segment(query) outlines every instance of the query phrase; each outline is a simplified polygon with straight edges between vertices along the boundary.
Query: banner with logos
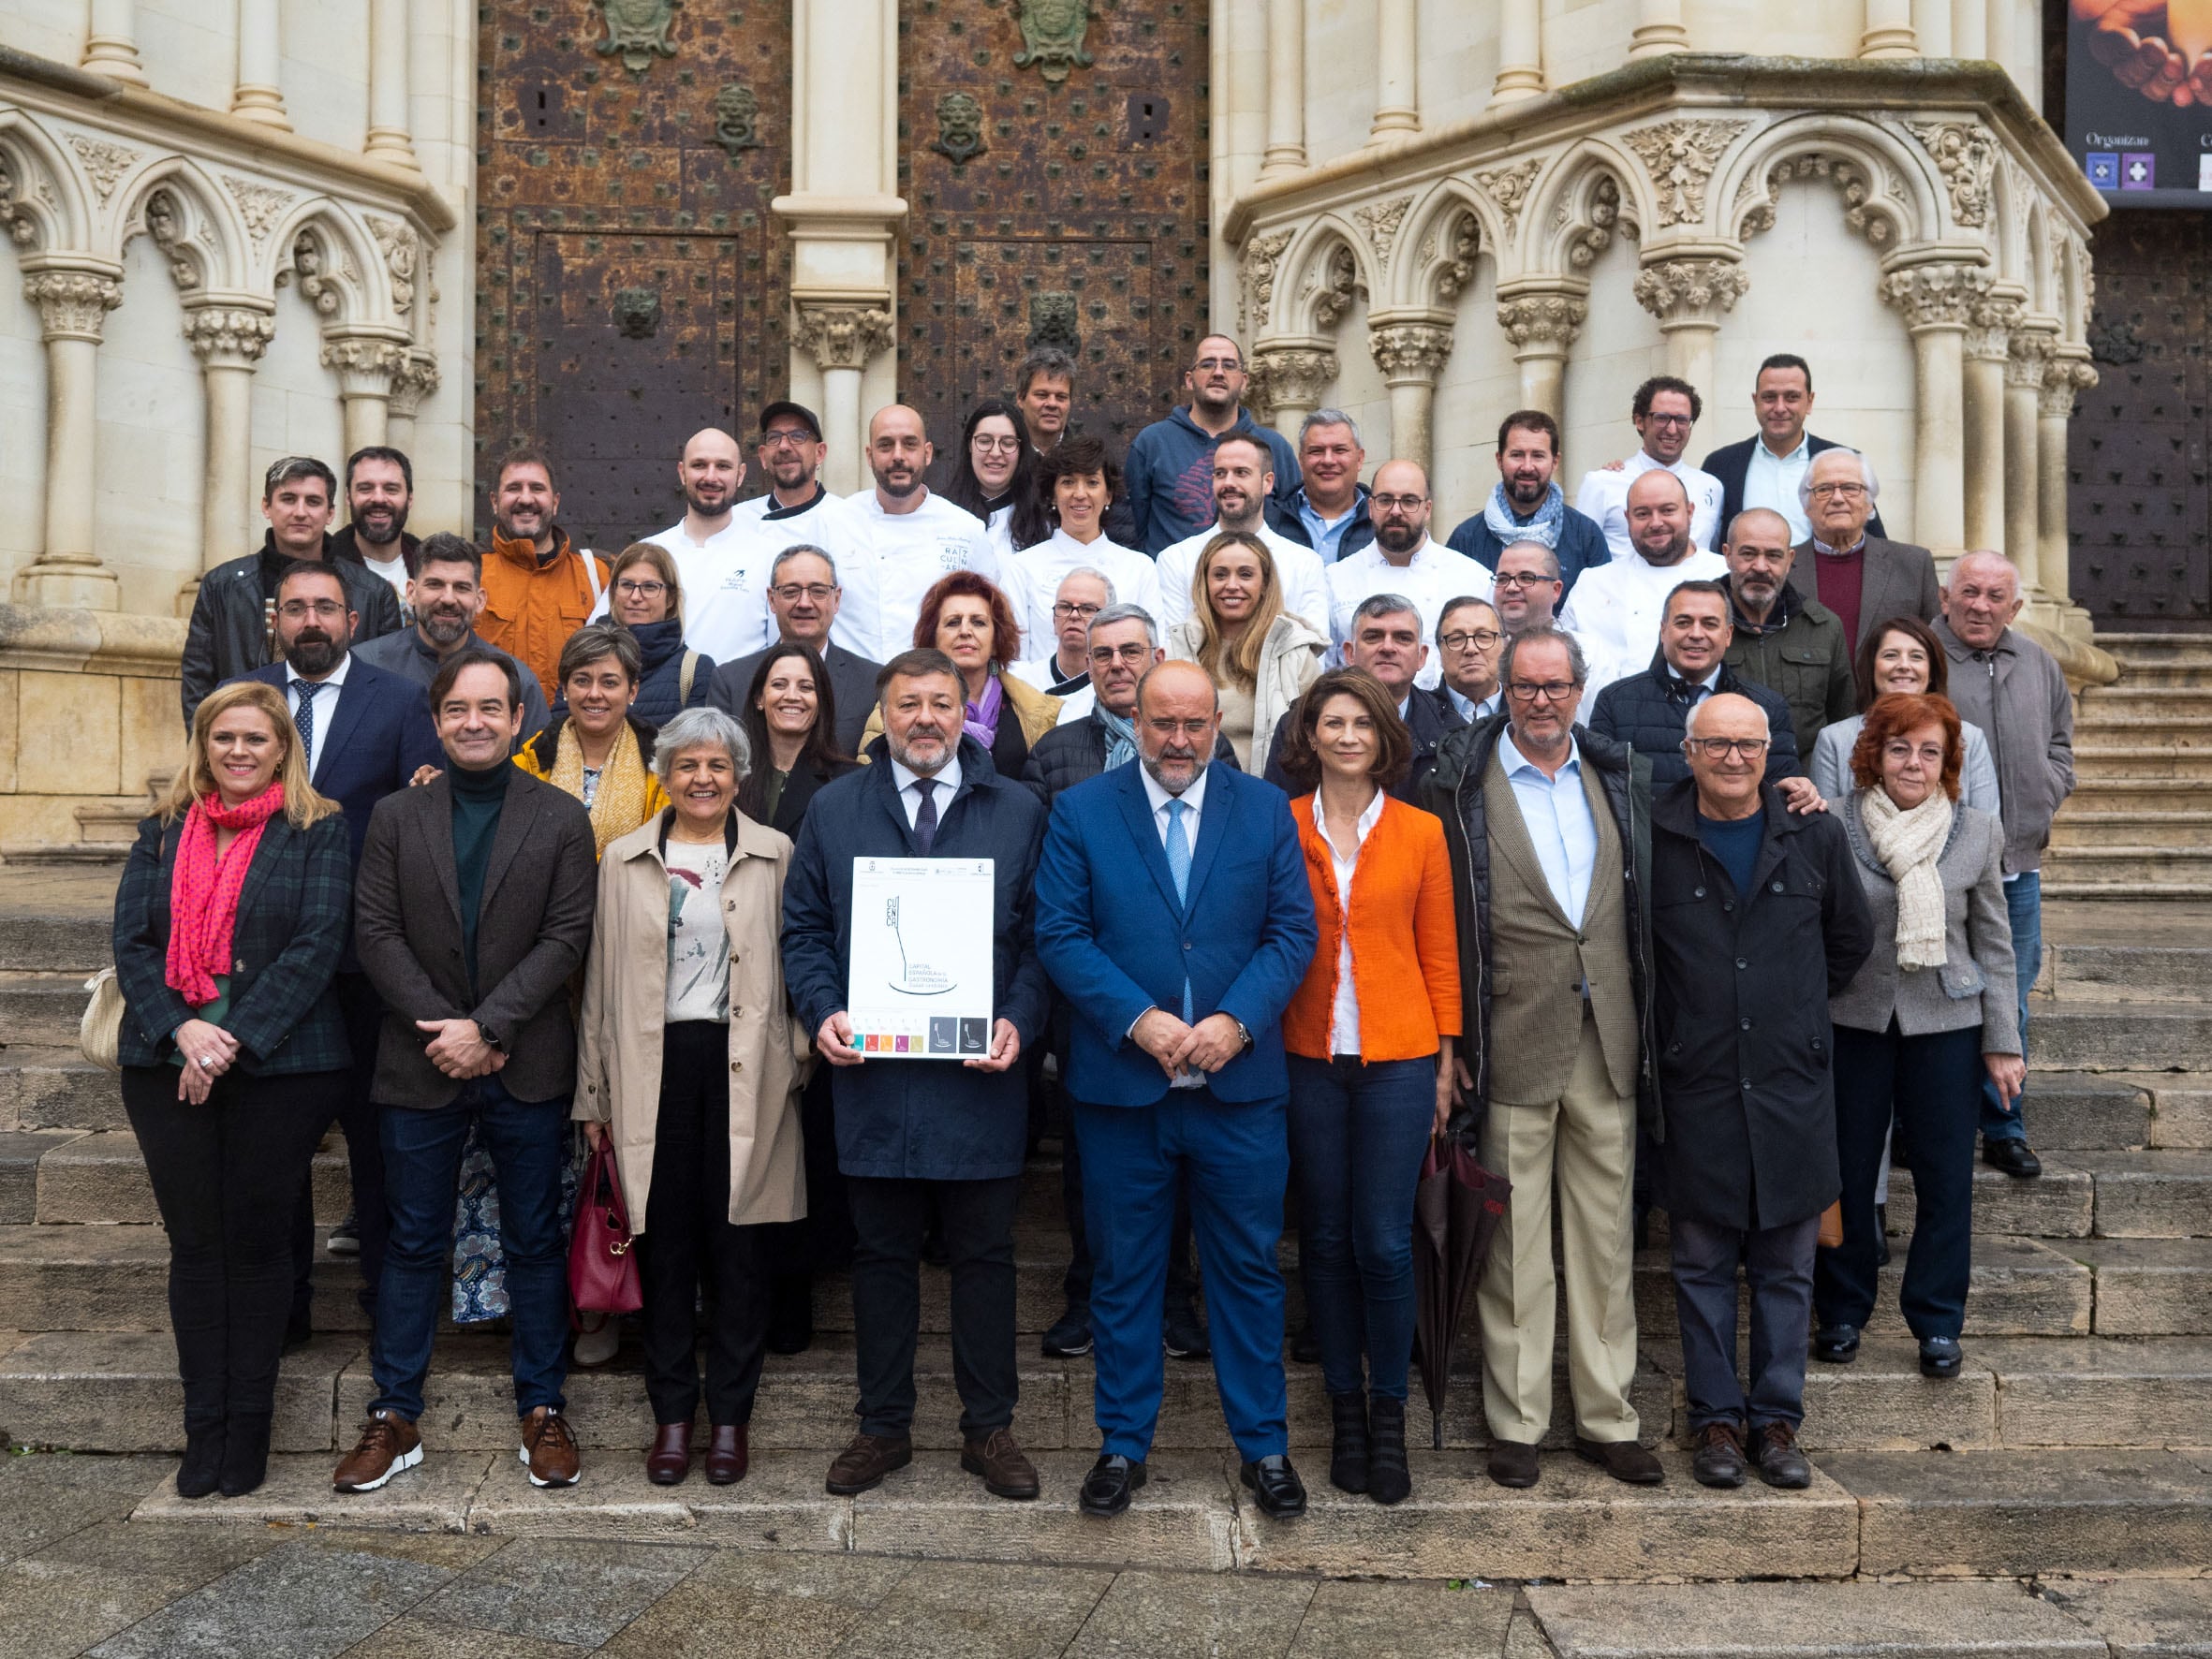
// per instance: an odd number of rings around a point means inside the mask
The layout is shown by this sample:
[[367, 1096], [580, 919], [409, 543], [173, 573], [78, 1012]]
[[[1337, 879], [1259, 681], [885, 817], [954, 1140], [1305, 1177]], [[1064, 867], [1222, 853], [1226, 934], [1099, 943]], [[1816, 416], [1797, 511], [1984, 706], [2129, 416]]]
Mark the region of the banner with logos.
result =
[[2116, 208], [2164, 207], [2212, 209], [2212, 0], [2070, 0], [2066, 98], [2068, 147], [2093, 186]]

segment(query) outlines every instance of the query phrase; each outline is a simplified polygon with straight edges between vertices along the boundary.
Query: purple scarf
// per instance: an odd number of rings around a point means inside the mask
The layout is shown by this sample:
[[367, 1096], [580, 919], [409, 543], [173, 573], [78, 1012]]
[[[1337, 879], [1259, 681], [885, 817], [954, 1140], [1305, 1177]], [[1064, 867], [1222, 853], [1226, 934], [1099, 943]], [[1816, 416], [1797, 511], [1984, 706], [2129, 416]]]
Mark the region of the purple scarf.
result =
[[964, 731], [974, 738], [987, 749], [992, 747], [1004, 705], [1004, 693], [999, 676], [995, 670], [989, 677], [980, 700], [966, 703], [965, 707]]

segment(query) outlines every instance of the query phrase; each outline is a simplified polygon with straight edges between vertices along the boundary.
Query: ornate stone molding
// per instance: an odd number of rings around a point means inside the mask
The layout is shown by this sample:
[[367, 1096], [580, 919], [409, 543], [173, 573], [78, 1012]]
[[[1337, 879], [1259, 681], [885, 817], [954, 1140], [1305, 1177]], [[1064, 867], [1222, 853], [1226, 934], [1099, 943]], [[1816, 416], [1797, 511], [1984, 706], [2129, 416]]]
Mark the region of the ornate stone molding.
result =
[[71, 132], [67, 137], [69, 144], [82, 161], [99, 201], [106, 205], [123, 176], [134, 167], [141, 155], [141, 151]]
[[2039, 414], [2045, 418], [2070, 418], [2077, 395], [2099, 383], [2100, 374], [2091, 363], [2069, 356], [2055, 356], [2043, 364], [2043, 375], [2039, 393]]
[[1354, 216], [1362, 226], [1376, 253], [1379, 270], [1388, 270], [1394, 245], [1406, 213], [1413, 199], [1409, 194], [1386, 202], [1364, 206], [1355, 210]]
[[1701, 224], [1704, 218], [1706, 187], [1722, 154], [1752, 124], [1744, 120], [1675, 120], [1625, 133], [1622, 139], [1642, 160], [1653, 185], [1657, 229], [1681, 224]]
[[1303, 297], [1311, 298], [1315, 326], [1325, 329], [1332, 327], [1348, 313], [1360, 288], [1358, 264], [1350, 248], [1339, 242], [1324, 261], [1317, 261], [1309, 270]]
[[1453, 331], [1450, 326], [1428, 323], [1395, 323], [1372, 327], [1368, 345], [1375, 361], [1390, 384], [1414, 383], [1433, 386], [1453, 346]]
[[421, 257], [420, 240], [410, 226], [372, 215], [366, 221], [381, 253], [390, 277], [393, 311], [404, 316], [411, 310], [415, 300], [415, 286]]
[[1586, 298], [1565, 292], [1541, 292], [1500, 298], [1497, 310], [1499, 323], [1516, 352], [1528, 347], [1547, 347], [1563, 354], [1576, 337], [1588, 311]]
[[392, 379], [390, 411], [394, 418], [414, 418], [422, 399], [435, 393], [441, 382], [441, 374], [434, 353], [419, 348], [409, 352]]
[[407, 361], [408, 346], [404, 343], [378, 336], [338, 335], [326, 338], [320, 352], [321, 364], [338, 373], [342, 396], [389, 395], [396, 375]]
[[1913, 332], [1933, 328], [1965, 329], [1972, 323], [1975, 307], [1987, 293], [1994, 278], [1984, 266], [1940, 262], [1910, 267], [1885, 274], [1880, 291], [1884, 301], [1899, 311]]
[[1248, 335], [1264, 328], [1272, 300], [1278, 259], [1293, 239], [1294, 231], [1284, 229], [1254, 237], [1246, 242], [1240, 258], [1241, 293], [1240, 301], [1240, 330]]
[[[1585, 224], [1571, 238], [1567, 248], [1568, 264], [1575, 271], [1586, 270], [1610, 245], [1620, 215], [1621, 187], [1617, 179], [1608, 173], [1600, 174], [1590, 187]], [[1561, 202], [1556, 223], [1562, 229], [1571, 224], [1574, 211], [1571, 203]]]
[[792, 334], [793, 343], [808, 352], [820, 369], [862, 369], [874, 355], [892, 345], [893, 321], [889, 310], [857, 305], [802, 305], [797, 311]]
[[1749, 277], [1737, 260], [1718, 257], [1690, 257], [1666, 260], [1641, 269], [1631, 287], [1635, 299], [1665, 327], [1696, 324], [1716, 324], [1749, 288]]
[[1976, 122], [1906, 121], [1901, 124], [1928, 154], [1944, 177], [1954, 220], [1962, 227], [1981, 227], [1986, 222], [1991, 209], [1992, 181], [1998, 146], [1988, 130]]
[[225, 173], [223, 183], [237, 203], [249, 233], [257, 246], [265, 242], [294, 198], [293, 193]]
[[106, 312], [115, 309], [122, 302], [122, 285], [118, 279], [85, 272], [46, 271], [27, 274], [24, 279], [24, 298], [41, 313], [42, 338], [48, 341], [69, 339], [100, 342]]
[[[2005, 361], [2007, 385], [2023, 389], [2039, 389], [2044, 384], [2046, 368], [2057, 348], [2056, 330], [2050, 329], [2014, 326], [2007, 337]], [[1974, 330], [1969, 330], [1968, 337], [1969, 355], [1974, 343]]]
[[[1782, 186], [1792, 180], [1831, 180], [1843, 198], [1845, 226], [1879, 249], [1887, 249], [1897, 241], [1897, 228], [1888, 209], [1877, 207], [1874, 184], [1857, 164], [1847, 158], [1814, 152], [1783, 160], [1768, 172], [1763, 198], [1741, 213], [1736, 233], [1745, 238], [1769, 230], [1775, 224]], [[1741, 211], [1758, 193], [1758, 186], [1748, 177], [1739, 190], [1736, 206]], [[1892, 181], [1891, 198], [1902, 196], [1901, 184]]]
[[1260, 345], [1253, 351], [1249, 367], [1250, 382], [1246, 398], [1265, 417], [1283, 407], [1309, 410], [1319, 406], [1329, 387], [1339, 378], [1340, 363], [1335, 352], [1317, 347]]
[[2024, 301], [2015, 295], [1993, 293], [1972, 303], [1964, 344], [1965, 356], [1971, 360], [2005, 361], [2026, 345], [2013, 331], [2024, 311]]
[[1498, 208], [1507, 234], [1511, 235], [1543, 163], [1541, 157], [1531, 157], [1512, 165], [1493, 169], [1477, 171], [1474, 175], [1475, 184]]
[[251, 367], [262, 355], [274, 334], [274, 317], [266, 312], [236, 306], [206, 305], [186, 312], [183, 332], [196, 356], [205, 364], [217, 367]]
[[[1444, 245], [1445, 257], [1435, 277], [1438, 299], [1448, 302], [1457, 298], [1473, 280], [1476, 257], [1481, 242], [1481, 223], [1475, 214], [1469, 211], [1453, 215], [1443, 234], [1450, 239]], [[1436, 239], [1432, 237], [1422, 253], [1424, 266], [1435, 261], [1438, 252]]]

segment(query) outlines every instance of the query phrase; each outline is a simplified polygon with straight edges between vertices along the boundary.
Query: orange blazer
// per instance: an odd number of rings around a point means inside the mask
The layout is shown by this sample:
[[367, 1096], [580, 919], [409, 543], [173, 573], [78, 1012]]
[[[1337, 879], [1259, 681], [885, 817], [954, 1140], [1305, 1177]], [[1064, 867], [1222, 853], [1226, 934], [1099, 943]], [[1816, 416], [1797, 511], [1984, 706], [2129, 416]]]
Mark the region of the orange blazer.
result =
[[[1446, 841], [1439, 818], [1388, 797], [1361, 851], [1352, 880], [1349, 928], [1363, 1058], [1371, 1062], [1423, 1058], [1438, 1053], [1440, 1036], [1461, 1035], [1461, 987], [1453, 884]], [[1283, 1041], [1289, 1053], [1328, 1060], [1341, 937], [1348, 921], [1340, 904], [1330, 845], [1316, 824], [1317, 792], [1291, 800], [1320, 930], [1316, 953], [1282, 1020]]]

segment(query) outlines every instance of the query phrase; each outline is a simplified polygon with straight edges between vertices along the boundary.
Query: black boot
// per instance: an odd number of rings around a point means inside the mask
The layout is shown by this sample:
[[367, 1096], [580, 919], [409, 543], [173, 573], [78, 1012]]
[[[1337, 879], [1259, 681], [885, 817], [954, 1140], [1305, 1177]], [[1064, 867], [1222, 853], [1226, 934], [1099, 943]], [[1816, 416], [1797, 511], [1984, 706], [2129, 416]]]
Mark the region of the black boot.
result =
[[226, 1449], [226, 1427], [221, 1418], [198, 1427], [186, 1424], [186, 1444], [182, 1463], [176, 1476], [176, 1489], [180, 1496], [188, 1499], [204, 1497], [217, 1489]]
[[1368, 1405], [1368, 1422], [1370, 1440], [1367, 1492], [1379, 1505], [1395, 1505], [1409, 1495], [1410, 1482], [1405, 1438], [1406, 1402], [1402, 1400], [1375, 1396]]
[[1329, 1475], [1332, 1484], [1349, 1493], [1364, 1493], [1369, 1488], [1369, 1437], [1367, 1403], [1364, 1392], [1330, 1395], [1333, 1422], [1333, 1441]]
[[220, 1470], [220, 1491], [227, 1498], [241, 1497], [259, 1488], [266, 1478], [272, 1430], [271, 1415], [260, 1414], [253, 1416], [232, 1416], [229, 1420]]

